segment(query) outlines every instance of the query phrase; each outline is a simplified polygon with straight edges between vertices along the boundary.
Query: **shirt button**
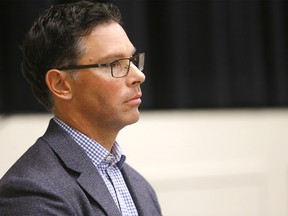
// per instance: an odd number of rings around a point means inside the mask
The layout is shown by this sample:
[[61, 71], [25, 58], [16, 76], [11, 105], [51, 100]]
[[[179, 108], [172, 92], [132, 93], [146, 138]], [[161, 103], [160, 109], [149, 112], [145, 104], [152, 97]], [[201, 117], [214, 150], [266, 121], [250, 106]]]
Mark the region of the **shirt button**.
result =
[[112, 162], [111, 161], [113, 158], [113, 156], [109, 155], [106, 157], [106, 161], [108, 162]]

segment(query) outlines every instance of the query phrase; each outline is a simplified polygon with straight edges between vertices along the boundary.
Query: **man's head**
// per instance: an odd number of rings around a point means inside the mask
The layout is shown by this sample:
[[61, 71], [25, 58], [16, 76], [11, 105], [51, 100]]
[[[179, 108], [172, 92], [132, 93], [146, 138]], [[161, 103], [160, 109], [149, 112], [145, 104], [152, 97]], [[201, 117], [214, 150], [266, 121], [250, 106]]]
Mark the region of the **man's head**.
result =
[[58, 117], [72, 124], [77, 128], [86, 131], [93, 127], [117, 131], [129, 124], [136, 122], [139, 118], [139, 112], [138, 108], [141, 102], [141, 90], [140, 85], [145, 81], [145, 76], [142, 72], [144, 61], [144, 54], [135, 55], [136, 49], [129, 39], [120, 22], [120, 13], [115, 6], [97, 3], [80, 2], [72, 4], [54, 6], [43, 14], [33, 26], [23, 45], [23, 52], [24, 56], [23, 67], [24, 74], [32, 85], [34, 93], [39, 100]]
[[25, 38], [22, 47], [23, 58], [22, 69], [24, 76], [28, 81], [31, 84], [33, 92], [39, 102], [45, 106], [47, 110], [51, 110], [53, 103], [51, 99], [49, 90], [45, 82], [45, 77], [48, 70], [52, 68], [58, 68], [62, 66], [74, 64], [84, 51], [81, 42], [83, 36], [90, 34], [95, 27], [104, 23], [115, 22], [121, 25], [121, 16], [118, 8], [110, 4], [94, 3], [82, 1], [74, 3], [62, 5], [56, 5], [47, 10], [37, 19]]

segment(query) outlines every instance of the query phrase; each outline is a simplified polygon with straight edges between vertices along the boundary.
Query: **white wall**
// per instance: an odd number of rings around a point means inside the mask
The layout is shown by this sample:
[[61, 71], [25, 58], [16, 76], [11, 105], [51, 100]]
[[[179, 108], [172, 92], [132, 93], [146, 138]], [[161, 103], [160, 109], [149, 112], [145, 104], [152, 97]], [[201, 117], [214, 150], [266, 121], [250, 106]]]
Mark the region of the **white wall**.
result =
[[[123, 129], [120, 133], [118, 140], [125, 150], [128, 162], [145, 176], [153, 185], [158, 195], [164, 216], [288, 216], [288, 172], [288, 109], [281, 110], [236, 110], [186, 111], [142, 112], [141, 120], [137, 123]], [[13, 116], [0, 118], [0, 177], [16, 160], [39, 136], [43, 134], [51, 117], [50, 115], [17, 115]]]

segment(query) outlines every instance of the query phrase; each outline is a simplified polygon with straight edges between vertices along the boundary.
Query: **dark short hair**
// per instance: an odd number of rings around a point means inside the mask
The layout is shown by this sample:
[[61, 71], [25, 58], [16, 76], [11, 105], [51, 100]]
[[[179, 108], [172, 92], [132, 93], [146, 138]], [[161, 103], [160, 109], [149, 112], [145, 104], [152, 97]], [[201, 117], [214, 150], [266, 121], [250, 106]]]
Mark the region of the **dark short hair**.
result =
[[47, 71], [52, 68], [55, 68], [70, 64], [74, 64], [81, 54], [81, 50], [79, 46], [82, 37], [89, 34], [97, 25], [107, 22], [114, 21], [121, 25], [121, 15], [119, 9], [114, 5], [106, 3], [94, 3], [86, 1], [79, 1], [72, 3], [55, 5], [44, 11], [34, 23], [25, 38], [21, 47], [23, 56], [22, 67], [22, 72], [25, 78], [30, 83], [34, 95], [41, 104], [44, 105], [46, 109], [50, 111], [53, 105], [50, 94], [51, 94], [45, 82], [45, 76]]

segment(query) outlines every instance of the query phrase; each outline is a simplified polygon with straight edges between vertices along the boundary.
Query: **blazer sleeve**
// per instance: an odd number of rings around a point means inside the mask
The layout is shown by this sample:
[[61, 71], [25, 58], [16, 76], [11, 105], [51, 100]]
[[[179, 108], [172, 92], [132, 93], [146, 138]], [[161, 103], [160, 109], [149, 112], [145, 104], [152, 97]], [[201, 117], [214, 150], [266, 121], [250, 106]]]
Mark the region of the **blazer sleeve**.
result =
[[52, 192], [37, 184], [28, 180], [20, 179], [5, 179], [1, 182], [0, 193], [0, 215], [15, 216], [22, 215], [20, 216], [37, 215], [43, 215], [47, 216], [52, 215], [61, 215], [66, 216], [76, 215], [73, 209], [61, 196], [57, 196], [57, 193]]

